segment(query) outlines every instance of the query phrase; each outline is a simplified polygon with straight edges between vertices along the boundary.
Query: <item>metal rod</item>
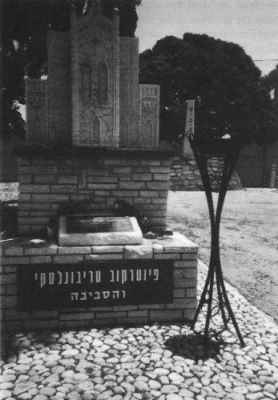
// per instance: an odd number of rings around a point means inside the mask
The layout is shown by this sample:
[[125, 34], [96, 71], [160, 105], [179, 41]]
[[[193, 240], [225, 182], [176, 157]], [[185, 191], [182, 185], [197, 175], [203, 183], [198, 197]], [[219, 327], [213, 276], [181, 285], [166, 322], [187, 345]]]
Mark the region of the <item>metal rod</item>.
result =
[[204, 151], [204, 147], [200, 148], [196, 143], [195, 145], [191, 140], [191, 144], [197, 164], [199, 169], [205, 192], [208, 206], [211, 232], [211, 243], [210, 260], [206, 280], [194, 318], [191, 327], [194, 329], [200, 313], [206, 304], [204, 335], [206, 340], [208, 339], [211, 322], [214, 315], [212, 311], [213, 309], [213, 301], [215, 296], [217, 303], [217, 309], [219, 310], [225, 329], [228, 329], [228, 324], [230, 320], [233, 325], [240, 342], [241, 346], [244, 346], [244, 341], [242, 336], [229, 300], [225, 285], [221, 263], [219, 242], [220, 240], [220, 224], [225, 198], [230, 180], [237, 160], [239, 155], [239, 146], [232, 151], [224, 151], [220, 154], [223, 159], [223, 168], [215, 210], [212, 192], [212, 186], [209, 175], [209, 170], [208, 161], [210, 157], [219, 156], [219, 153], [208, 152]]

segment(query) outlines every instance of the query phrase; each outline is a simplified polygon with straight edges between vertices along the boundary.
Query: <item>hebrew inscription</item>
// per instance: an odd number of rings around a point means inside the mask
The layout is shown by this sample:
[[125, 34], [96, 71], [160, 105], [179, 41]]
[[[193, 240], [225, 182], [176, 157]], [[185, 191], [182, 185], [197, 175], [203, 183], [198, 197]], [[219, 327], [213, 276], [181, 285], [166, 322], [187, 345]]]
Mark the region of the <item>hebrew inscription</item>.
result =
[[57, 265], [51, 264], [34, 266], [30, 269], [23, 269], [19, 271], [20, 303], [21, 310], [44, 309], [58, 309], [66, 307], [87, 306], [85, 307], [137, 304], [153, 304], [168, 303], [172, 302], [173, 274], [173, 267], [171, 262], [150, 260], [136, 261], [132, 260], [128, 262], [111, 261], [104, 264]]

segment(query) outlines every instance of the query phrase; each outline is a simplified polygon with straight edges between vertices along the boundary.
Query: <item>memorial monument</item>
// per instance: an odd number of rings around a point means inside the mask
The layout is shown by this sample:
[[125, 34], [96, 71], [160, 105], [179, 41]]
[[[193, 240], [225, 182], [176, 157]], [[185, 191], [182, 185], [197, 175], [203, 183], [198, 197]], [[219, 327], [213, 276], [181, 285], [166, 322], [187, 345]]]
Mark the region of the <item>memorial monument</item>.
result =
[[[70, 32], [50, 32], [48, 38], [48, 79], [26, 79], [27, 117], [27, 143], [18, 150], [18, 177], [20, 188], [18, 215], [18, 238], [5, 243], [2, 247], [1, 277], [2, 281], [2, 327], [5, 337], [19, 330], [54, 328], [62, 329], [79, 327], [147, 323], [158, 321], [183, 321], [192, 319], [196, 306], [197, 262], [197, 246], [178, 233], [165, 235], [167, 198], [172, 154], [159, 149], [159, 87], [155, 85], [138, 85], [138, 39], [119, 37], [119, 15], [116, 9], [111, 20], [102, 15], [101, 2], [94, 0], [85, 14], [77, 15], [73, 9]], [[143, 231], [145, 219], [149, 230], [155, 233], [154, 238], [143, 238], [137, 220]], [[119, 211], [115, 212], [115, 204], [126, 205]], [[117, 241], [109, 241], [112, 233], [116, 233]], [[122, 229], [130, 234], [122, 236]]]
[[79, 15], [72, 11], [71, 26], [70, 32], [58, 32], [50, 31], [48, 35], [48, 76], [46, 80], [26, 78], [26, 87], [28, 141], [35, 143], [70, 144], [81, 146], [103, 146], [111, 148], [128, 147], [154, 148], [159, 146], [159, 98], [160, 94], [158, 85], [139, 85], [139, 68], [138, 39], [131, 37], [119, 37], [119, 17], [118, 10], [114, 9], [112, 21], [101, 14], [101, 5], [99, 1], [93, 1], [85, 14]]

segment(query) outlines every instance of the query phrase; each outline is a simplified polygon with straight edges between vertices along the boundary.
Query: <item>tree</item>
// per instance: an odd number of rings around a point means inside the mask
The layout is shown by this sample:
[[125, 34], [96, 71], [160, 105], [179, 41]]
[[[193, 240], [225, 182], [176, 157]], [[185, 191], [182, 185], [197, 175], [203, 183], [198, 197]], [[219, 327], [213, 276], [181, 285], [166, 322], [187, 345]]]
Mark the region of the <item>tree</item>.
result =
[[[3, 78], [4, 82], [4, 130], [7, 134], [14, 133], [24, 137], [24, 124], [16, 102], [25, 103], [24, 84], [24, 76], [27, 72], [28, 76], [38, 77], [47, 72], [47, 47], [46, 43], [47, 31], [50, 29], [61, 31], [65, 31], [69, 30], [70, 24], [70, 8], [74, 6], [80, 13], [86, 4], [92, 0], [3, 0], [3, 52], [4, 74]], [[137, 24], [137, 18], [136, 7], [142, 2], [139, 0], [102, 0], [102, 6], [105, 14], [110, 18], [114, 6], [118, 6], [120, 10], [120, 17], [121, 19], [120, 30], [120, 36], [134, 36]]]
[[145, 83], [158, 83], [161, 88], [161, 138], [175, 141], [184, 132], [185, 116], [185, 99], [197, 99], [197, 131], [203, 135], [211, 135], [219, 137], [228, 132], [232, 135], [241, 135], [247, 143], [254, 138], [258, 141], [263, 140], [273, 140], [278, 122], [271, 106], [269, 94], [262, 83], [260, 72], [251, 59], [240, 46], [204, 35], [185, 33], [182, 39], [173, 36], [169, 36], [159, 40], [153, 48], [142, 53], [140, 57], [140, 82]]

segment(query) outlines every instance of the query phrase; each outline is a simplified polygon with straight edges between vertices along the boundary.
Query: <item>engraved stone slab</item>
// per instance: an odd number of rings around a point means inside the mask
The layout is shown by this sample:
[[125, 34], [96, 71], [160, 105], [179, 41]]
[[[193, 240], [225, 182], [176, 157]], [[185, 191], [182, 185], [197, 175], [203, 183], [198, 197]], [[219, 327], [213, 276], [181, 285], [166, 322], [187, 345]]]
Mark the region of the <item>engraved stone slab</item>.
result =
[[33, 79], [27, 78], [25, 81], [26, 89], [27, 131], [27, 141], [31, 142], [40, 143], [48, 143], [48, 102], [47, 81], [39, 79]]
[[73, 144], [78, 145], [94, 146], [98, 145], [103, 146], [117, 147], [119, 140], [119, 53], [119, 23], [118, 16], [114, 14], [113, 23], [107, 18], [98, 13], [94, 7], [88, 9], [87, 15], [78, 16], [73, 13], [72, 24], [72, 53], [71, 57], [72, 69], [72, 100], [73, 110], [72, 114], [73, 134]]
[[20, 297], [19, 306], [21, 310], [57, 309], [77, 307], [91, 307], [146, 304], [162, 304], [173, 303], [173, 262], [163, 260], [140, 260], [118, 261], [109, 260], [104, 263], [88, 262], [70, 265], [64, 264], [43, 264], [32, 265], [29, 269], [19, 269], [18, 279], [20, 290]]
[[136, 147], [138, 142], [139, 124], [139, 66], [138, 43], [138, 39], [134, 38], [120, 37], [120, 61], [121, 59], [120, 68], [120, 145], [124, 147]]
[[61, 216], [59, 220], [59, 228], [58, 237], [59, 245], [64, 246], [78, 246], [101, 245], [141, 244], [143, 237], [142, 232], [135, 217], [103, 217], [81, 216]]
[[159, 143], [159, 116], [160, 94], [160, 89], [159, 85], [141, 84], [140, 87], [140, 122], [139, 127], [140, 131], [139, 136], [139, 141], [138, 146], [145, 148], [151, 148], [158, 147]]

